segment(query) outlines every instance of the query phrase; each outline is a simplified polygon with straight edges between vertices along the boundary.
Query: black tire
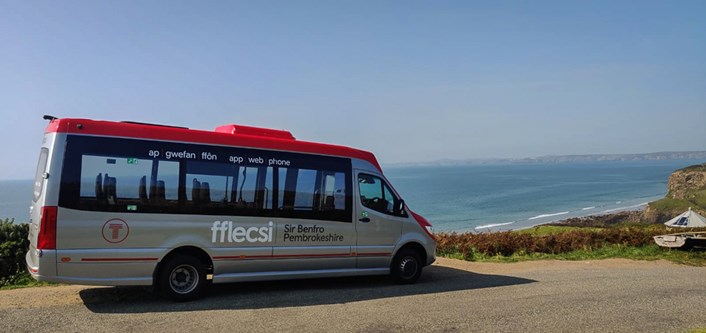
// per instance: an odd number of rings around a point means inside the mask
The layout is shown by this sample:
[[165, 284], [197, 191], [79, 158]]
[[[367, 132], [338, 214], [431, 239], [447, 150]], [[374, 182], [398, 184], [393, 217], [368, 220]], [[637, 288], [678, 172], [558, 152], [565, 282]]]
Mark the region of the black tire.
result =
[[407, 248], [399, 251], [393, 259], [391, 269], [391, 276], [397, 283], [404, 284], [412, 284], [416, 282], [421, 275], [423, 266], [420, 255], [417, 251]]
[[183, 255], [177, 255], [167, 260], [161, 267], [157, 283], [159, 290], [163, 297], [179, 302], [190, 301], [199, 297], [205, 288], [206, 284], [206, 271], [204, 265], [195, 257]]

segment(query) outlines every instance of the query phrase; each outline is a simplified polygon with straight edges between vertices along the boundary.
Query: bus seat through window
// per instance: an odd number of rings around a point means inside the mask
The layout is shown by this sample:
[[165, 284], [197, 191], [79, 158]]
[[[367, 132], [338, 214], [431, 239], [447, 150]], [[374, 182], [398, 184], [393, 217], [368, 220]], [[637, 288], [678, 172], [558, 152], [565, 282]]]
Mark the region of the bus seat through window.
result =
[[95, 183], [95, 191], [96, 199], [100, 202], [104, 199], [103, 186], [103, 182], [102, 173], [99, 173], [96, 178]]
[[192, 188], [191, 197], [192, 203], [196, 204], [200, 202], [201, 192], [201, 183], [195, 178], [193, 178], [192, 184]]
[[140, 179], [139, 188], [138, 193], [139, 191], [139, 197], [141, 202], [144, 204], [148, 203], [148, 199], [146, 185], [146, 176], [142, 176]]
[[335, 200], [334, 196], [326, 196], [325, 199], [324, 210], [334, 210], [335, 208]]
[[103, 186], [103, 191], [108, 204], [113, 205], [117, 204], [117, 188], [116, 190], [117, 184], [116, 177], [110, 177], [107, 172], [104, 177]]

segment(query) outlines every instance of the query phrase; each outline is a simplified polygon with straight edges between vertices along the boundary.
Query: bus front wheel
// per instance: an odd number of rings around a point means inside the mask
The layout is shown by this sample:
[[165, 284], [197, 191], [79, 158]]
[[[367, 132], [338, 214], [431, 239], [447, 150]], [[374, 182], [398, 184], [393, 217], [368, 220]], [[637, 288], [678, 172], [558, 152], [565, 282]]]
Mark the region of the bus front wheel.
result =
[[177, 255], [167, 260], [164, 264], [160, 271], [158, 283], [159, 289], [164, 297], [178, 302], [194, 300], [200, 296], [204, 289], [206, 284], [206, 272], [202, 263], [193, 256]]
[[403, 284], [411, 284], [416, 282], [421, 275], [423, 266], [421, 262], [420, 256], [415, 250], [408, 248], [399, 251], [393, 260], [391, 270], [391, 275], [396, 282]]

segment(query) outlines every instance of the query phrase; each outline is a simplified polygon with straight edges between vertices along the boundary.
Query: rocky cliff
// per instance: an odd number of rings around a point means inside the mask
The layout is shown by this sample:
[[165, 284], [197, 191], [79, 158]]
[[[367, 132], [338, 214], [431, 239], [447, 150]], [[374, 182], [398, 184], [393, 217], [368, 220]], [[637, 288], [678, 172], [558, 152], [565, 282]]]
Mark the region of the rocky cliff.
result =
[[668, 192], [665, 198], [654, 202], [650, 203], [643, 213], [643, 218], [646, 222], [657, 223], [665, 222], [670, 219], [686, 210], [690, 207], [702, 215], [706, 215], [706, 163], [698, 165], [695, 165], [682, 169], [676, 171], [670, 175], [667, 187]]
[[706, 163], [693, 166], [676, 171], [670, 175], [668, 183], [668, 197], [674, 199], [691, 200], [695, 199], [695, 192], [706, 189]]

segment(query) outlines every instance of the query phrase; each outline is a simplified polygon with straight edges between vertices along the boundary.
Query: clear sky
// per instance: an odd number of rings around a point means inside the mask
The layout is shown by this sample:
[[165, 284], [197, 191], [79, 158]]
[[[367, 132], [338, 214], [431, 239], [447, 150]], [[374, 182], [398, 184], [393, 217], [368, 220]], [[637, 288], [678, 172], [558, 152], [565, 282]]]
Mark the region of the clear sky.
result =
[[638, 153], [662, 151], [706, 150], [706, 1], [607, 1], [56, 1], [0, 1], [0, 126], [1, 144], [0, 179], [32, 179], [45, 123], [41, 115], [163, 123], [210, 130], [220, 124], [234, 123], [290, 130], [299, 139], [347, 145], [373, 151], [382, 163], [459, 159], [600, 153]]

